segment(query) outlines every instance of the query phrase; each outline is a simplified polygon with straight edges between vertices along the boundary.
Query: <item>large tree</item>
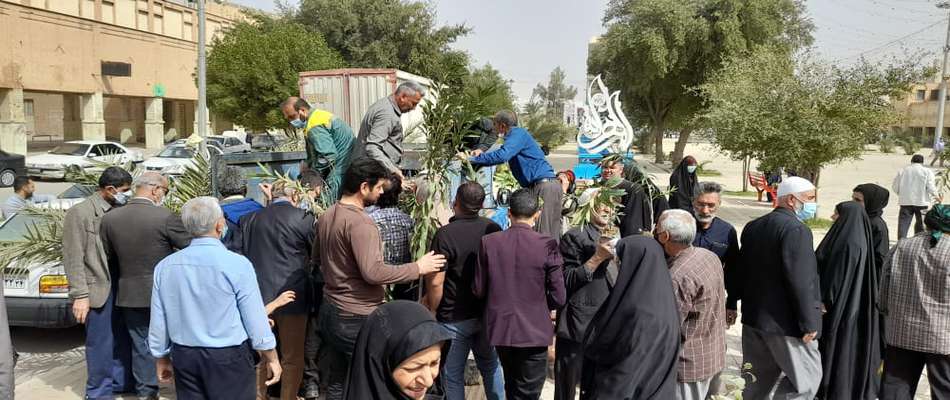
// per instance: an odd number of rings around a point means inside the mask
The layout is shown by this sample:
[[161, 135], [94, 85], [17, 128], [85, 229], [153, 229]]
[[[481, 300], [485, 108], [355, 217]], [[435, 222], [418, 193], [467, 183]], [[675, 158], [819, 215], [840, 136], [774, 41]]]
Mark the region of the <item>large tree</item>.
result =
[[673, 155], [677, 159], [681, 156], [690, 132], [698, 128], [695, 117], [703, 108], [702, 93], [699, 89], [709, 76], [721, 68], [723, 60], [742, 54], [747, 54], [756, 46], [769, 45], [789, 53], [811, 42], [812, 24], [803, 17], [804, 7], [799, 0], [611, 0], [604, 19], [608, 31], [591, 50], [588, 62], [590, 72], [604, 76], [608, 86], [621, 92], [627, 114], [640, 125], [649, 127], [650, 134], [640, 138], [641, 150], [646, 151], [655, 144], [655, 157], [658, 162], [666, 159], [661, 140], [667, 130], [678, 130], [681, 136]]
[[710, 129], [715, 143], [719, 148], [737, 158], [756, 158], [763, 169], [774, 170], [779, 167], [793, 170], [817, 183], [822, 168], [840, 161], [860, 157], [866, 144], [878, 139], [881, 133], [897, 123], [901, 117], [889, 101], [905, 95], [912, 84], [934, 72], [911, 61], [886, 64], [871, 64], [862, 60], [852, 67], [842, 68], [822, 64], [805, 55], [795, 58], [771, 48], [761, 48], [750, 56], [734, 58], [703, 87], [709, 106], [702, 119]]
[[500, 110], [510, 110], [514, 111], [514, 102], [515, 98], [510, 85], [510, 81], [506, 80], [497, 69], [493, 68], [490, 64], [483, 65], [485, 66], [472, 68], [469, 74], [463, 78], [464, 89], [469, 96], [474, 96], [479, 93], [487, 93], [487, 96], [482, 100], [486, 109], [492, 112]]
[[577, 89], [573, 86], [566, 84], [567, 79], [565, 71], [557, 66], [550, 74], [547, 85], [539, 83], [534, 89], [532, 95], [535, 99], [533, 101], [538, 101], [543, 107], [548, 116], [563, 120], [564, 104], [568, 101], [574, 99], [577, 93]]
[[430, 3], [418, 1], [386, 0], [302, 0], [296, 17], [297, 21], [323, 34], [328, 44], [340, 53], [347, 64], [353, 67], [372, 68], [396, 68], [428, 77], [448, 77], [459, 80], [468, 64], [468, 56], [463, 52], [449, 48], [457, 39], [469, 33], [470, 29], [462, 25], [438, 26], [435, 11]]
[[207, 92], [209, 107], [237, 124], [256, 130], [288, 127], [277, 105], [288, 96], [298, 94], [298, 72], [343, 67], [342, 58], [328, 46], [320, 34], [308, 31], [303, 25], [263, 16], [256, 16], [253, 22], [239, 22], [214, 41], [207, 62]]

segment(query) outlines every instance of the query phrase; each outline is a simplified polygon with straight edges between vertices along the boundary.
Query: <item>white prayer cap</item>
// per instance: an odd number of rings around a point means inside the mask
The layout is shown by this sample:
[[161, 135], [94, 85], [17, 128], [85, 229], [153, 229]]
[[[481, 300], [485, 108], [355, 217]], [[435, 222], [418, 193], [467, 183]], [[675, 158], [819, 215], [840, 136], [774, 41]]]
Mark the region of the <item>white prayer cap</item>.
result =
[[584, 206], [591, 202], [597, 194], [600, 189], [591, 188], [585, 190], [578, 198], [577, 202], [578, 206]]
[[815, 186], [809, 180], [799, 177], [788, 177], [781, 182], [777, 190], [777, 196], [782, 197], [787, 195], [801, 193], [815, 189]]

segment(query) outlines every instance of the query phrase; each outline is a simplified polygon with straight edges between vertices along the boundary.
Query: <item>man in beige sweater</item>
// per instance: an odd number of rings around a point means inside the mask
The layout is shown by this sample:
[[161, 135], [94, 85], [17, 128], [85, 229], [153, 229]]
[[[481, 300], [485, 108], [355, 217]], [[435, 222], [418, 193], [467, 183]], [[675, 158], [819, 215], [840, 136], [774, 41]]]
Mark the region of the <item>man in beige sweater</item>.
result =
[[328, 398], [332, 400], [342, 399], [346, 374], [359, 331], [368, 315], [384, 302], [384, 285], [415, 280], [421, 276], [441, 271], [445, 264], [444, 256], [429, 252], [415, 262], [396, 266], [386, 264], [383, 260], [382, 243], [378, 229], [372, 219], [365, 213], [364, 208], [375, 203], [392, 174], [379, 161], [368, 158], [360, 158], [350, 165], [343, 178], [341, 199], [327, 210], [319, 219], [314, 253], [318, 258], [325, 282], [324, 293], [326, 301], [320, 306], [319, 319], [322, 338], [327, 345], [329, 361], [333, 367], [328, 377]]

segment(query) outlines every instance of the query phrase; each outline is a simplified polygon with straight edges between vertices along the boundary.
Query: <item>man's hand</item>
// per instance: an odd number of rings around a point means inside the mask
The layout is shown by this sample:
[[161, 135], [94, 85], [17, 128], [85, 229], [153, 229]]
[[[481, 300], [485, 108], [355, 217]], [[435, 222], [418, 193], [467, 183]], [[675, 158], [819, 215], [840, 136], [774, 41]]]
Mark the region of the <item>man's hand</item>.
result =
[[296, 295], [294, 291], [290, 290], [283, 292], [273, 301], [278, 309], [283, 306], [291, 303], [295, 301]]
[[471, 152], [471, 157], [477, 157], [482, 154], [483, 154], [483, 150], [479, 149], [476, 149]]
[[602, 262], [613, 258], [614, 247], [610, 241], [599, 243], [596, 247], [595, 253], [592, 257]]
[[432, 250], [423, 256], [419, 260], [415, 261], [419, 268], [420, 276], [442, 271], [444, 268], [446, 261], [444, 256], [440, 254], [435, 254]]
[[813, 332], [809, 333], [806, 333], [802, 338], [803, 342], [807, 344], [814, 340], [817, 336], [817, 332]]
[[85, 324], [90, 307], [88, 297], [84, 298], [80, 298], [73, 301], [72, 310], [74, 316], [77, 322], [81, 324]]
[[268, 373], [268, 379], [265, 383], [265, 385], [269, 386], [277, 383], [280, 379], [282, 371], [277, 355], [276, 350], [272, 349], [271, 350], [261, 351], [260, 353]]
[[733, 310], [727, 309], [726, 312], [726, 320], [727, 328], [728, 328], [735, 324], [737, 320], [738, 316], [738, 314], [737, 310]]
[[167, 355], [166, 357], [160, 358], [156, 360], [156, 364], [157, 376], [160, 383], [166, 384], [170, 384], [172, 381], [174, 376], [173, 367], [170, 359]]
[[269, 203], [272, 199], [272, 184], [263, 182], [261, 182], [258, 186], [262, 193], [265, 197]]

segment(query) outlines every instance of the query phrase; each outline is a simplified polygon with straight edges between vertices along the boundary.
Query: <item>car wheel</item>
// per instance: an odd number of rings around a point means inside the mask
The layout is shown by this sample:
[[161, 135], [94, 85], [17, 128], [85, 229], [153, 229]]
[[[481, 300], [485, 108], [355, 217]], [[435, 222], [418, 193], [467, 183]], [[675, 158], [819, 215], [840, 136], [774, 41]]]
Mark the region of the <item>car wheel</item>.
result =
[[12, 186], [16, 176], [15, 171], [8, 169], [0, 172], [0, 187], [8, 187]]

